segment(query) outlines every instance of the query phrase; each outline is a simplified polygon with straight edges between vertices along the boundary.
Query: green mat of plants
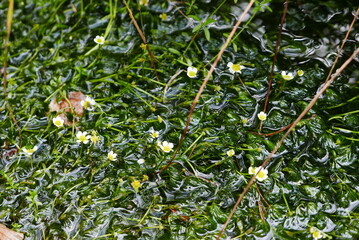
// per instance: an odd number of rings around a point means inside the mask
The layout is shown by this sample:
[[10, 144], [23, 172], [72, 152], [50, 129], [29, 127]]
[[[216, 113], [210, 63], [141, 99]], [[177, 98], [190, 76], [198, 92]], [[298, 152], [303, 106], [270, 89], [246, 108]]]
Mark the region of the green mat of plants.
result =
[[[295, 127], [265, 167], [259, 168], [289, 127], [302, 112], [326, 80], [358, 7], [357, 1], [290, 1], [285, 11], [285, 0], [257, 0], [248, 12], [219, 61], [193, 111], [187, 133], [175, 156], [194, 99], [217, 56], [238, 19], [250, 2], [242, 0], [130, 0], [126, 2], [115, 0], [100, 1], [86, 0], [29, 0], [14, 2], [13, 13], [8, 16], [10, 1], [0, 1], [1, 72], [2, 78], [0, 102], [0, 223], [15, 231], [24, 233], [26, 239], [216, 239], [239, 196], [255, 174], [255, 179], [219, 239], [359, 239], [359, 61], [357, 57], [343, 70], [317, 102]], [[354, 23], [334, 69], [333, 74], [352, 54], [359, 45], [358, 23]], [[8, 20], [12, 20], [10, 34], [6, 33]], [[284, 25], [280, 27], [284, 12]]]

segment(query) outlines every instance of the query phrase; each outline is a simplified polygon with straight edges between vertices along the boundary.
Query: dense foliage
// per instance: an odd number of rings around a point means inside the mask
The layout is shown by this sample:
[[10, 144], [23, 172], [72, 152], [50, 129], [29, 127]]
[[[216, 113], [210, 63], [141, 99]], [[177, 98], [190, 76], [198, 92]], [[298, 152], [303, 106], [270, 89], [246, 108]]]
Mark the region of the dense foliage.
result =
[[[262, 123], [257, 116], [263, 109], [283, 8], [284, 1], [257, 1], [224, 54], [203, 93], [193, 114], [188, 134], [172, 165], [162, 172], [157, 173], [170, 159], [179, 142], [191, 104], [210, 66], [248, 1], [211, 0], [169, 1], [149, 0], [147, 7], [144, 1], [129, 1], [129, 6], [146, 39], [155, 59], [157, 78], [148, 52], [123, 2], [119, 1], [28, 0], [15, 2], [7, 65], [7, 106], [4, 93], [0, 98], [0, 133], [2, 157], [0, 163], [0, 223], [25, 234], [27, 239], [215, 239], [235, 202], [250, 178], [249, 168], [260, 166], [283, 134], [263, 135], [279, 131], [297, 118], [325, 80], [355, 13], [355, 1], [290, 1], [280, 44], [266, 118]], [[306, 239], [318, 234], [323, 237], [339, 239], [352, 239], [359, 236], [359, 161], [358, 58], [345, 70], [289, 136], [267, 167], [268, 178], [253, 185], [238, 208], [222, 239]], [[53, 120], [58, 113], [48, 111], [51, 100], [64, 98], [72, 91], [82, 92], [97, 102], [72, 126], [55, 126]], [[352, 30], [337, 65], [341, 65], [358, 45], [358, 33]], [[99, 141], [78, 142], [78, 131], [85, 131]], [[8, 2], [0, 2], [0, 21], [6, 23]], [[172, 151], [166, 153], [156, 141], [174, 143]], [[242, 65], [241, 71], [233, 74], [226, 65], [230, 62]], [[198, 73], [194, 79], [185, 74], [189, 66], [197, 67]], [[293, 73], [294, 78], [288, 81], [283, 79], [282, 71]], [[6, 24], [0, 26], [1, 40], [6, 38]], [[104, 45], [94, 42], [95, 36], [105, 36]], [[34, 154], [25, 151], [36, 146]], [[305, 72], [302, 76], [297, 75], [298, 70]], [[1, 54], [1, 65], [5, 56]]]

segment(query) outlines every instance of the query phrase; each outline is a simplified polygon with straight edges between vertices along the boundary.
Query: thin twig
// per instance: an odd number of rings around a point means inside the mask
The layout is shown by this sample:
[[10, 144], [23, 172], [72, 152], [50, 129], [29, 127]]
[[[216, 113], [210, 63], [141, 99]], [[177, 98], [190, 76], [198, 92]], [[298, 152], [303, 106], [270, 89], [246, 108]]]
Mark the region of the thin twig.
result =
[[243, 87], [248, 94], [252, 97], [251, 93], [249, 91], [245, 85], [243, 81], [240, 77], [241, 76], [237, 75], [238, 78]]
[[148, 51], [150, 58], [151, 62], [151, 66], [154, 70], [156, 77], [157, 81], [159, 81], [159, 78], [157, 70], [155, 63], [155, 57], [151, 50], [150, 49], [149, 45], [147, 43], [145, 36], [139, 26], [136, 20], [133, 15], [132, 11], [128, 5], [129, 4], [125, 1], [127, 0], [123, 0], [124, 3], [131, 19], [142, 40], [143, 42], [146, 46], [146, 50]]
[[[347, 31], [346, 35], [341, 45], [337, 55], [334, 61], [327, 77], [325, 82], [327, 82], [331, 75], [338, 60], [344, 46], [346, 42], [350, 32], [350, 31], [351, 30]], [[359, 13], [359, 8], [358, 8], [353, 19], [351, 24], [349, 28], [350, 29], [352, 29], [353, 26]]]
[[[269, 100], [269, 96], [271, 91], [271, 88], [273, 80], [274, 70], [277, 57], [279, 50], [280, 43], [283, 27], [286, 16], [287, 11], [288, 7], [288, 0], [286, 0], [281, 21], [279, 32], [277, 37], [275, 53], [274, 55], [272, 64], [271, 69], [266, 96], [264, 105], [263, 112], [266, 112]], [[260, 121], [260, 125], [259, 129], [261, 132], [263, 121]]]
[[331, 84], [334, 80], [347, 66], [355, 57], [359, 52], [359, 47], [354, 52], [340, 68], [336, 72], [323, 86], [317, 93], [308, 105], [299, 116], [293, 123], [286, 132], [267, 158], [265, 160], [261, 166], [257, 174], [254, 174], [240, 195], [237, 201], [231, 211], [217, 238], [219, 240], [221, 236], [226, 228], [230, 220], [233, 216], [237, 208], [244, 196], [252, 185], [257, 175], [261, 169], [265, 167], [284, 141], [287, 136], [291, 133], [293, 129], [296, 125], [309, 111], [317, 101], [319, 98], [326, 90]]
[[185, 70], [179, 70], [178, 72], [173, 75], [167, 83], [164, 90], [164, 95], [166, 94], [169, 87], [173, 80], [180, 74]]
[[167, 169], [173, 161], [175, 158], [182, 144], [188, 129], [191, 119], [193, 112], [202, 93], [207, 83], [225, 50], [229, 44], [237, 29], [241, 23], [244, 17], [249, 11], [255, 0], [251, 0], [251, 2], [249, 3], [244, 11], [239, 18], [228, 37], [227, 37], [226, 41], [219, 52], [218, 55], [205, 78], [195, 98], [192, 103], [189, 114], [188, 115], [186, 125], [181, 136], [181, 138], [177, 147], [171, 159], [167, 164], [166, 166], [162, 168], [159, 172], [161, 172]]
[[269, 207], [271, 207], [270, 204], [269, 204], [261, 193], [259, 188], [257, 184], [255, 184], [255, 186], [257, 190], [257, 191], [260, 196], [264, 201], [267, 205]]
[[7, 16], [6, 29], [5, 47], [4, 50], [3, 69], [2, 68], [3, 76], [3, 87], [4, 101], [9, 113], [11, 119], [13, 123], [17, 128], [19, 132], [20, 147], [22, 144], [22, 137], [21, 130], [15, 117], [11, 106], [8, 101], [7, 94], [7, 58], [8, 52], [9, 42], [11, 31], [12, 22], [14, 6], [14, 0], [9, 0], [9, 4]]

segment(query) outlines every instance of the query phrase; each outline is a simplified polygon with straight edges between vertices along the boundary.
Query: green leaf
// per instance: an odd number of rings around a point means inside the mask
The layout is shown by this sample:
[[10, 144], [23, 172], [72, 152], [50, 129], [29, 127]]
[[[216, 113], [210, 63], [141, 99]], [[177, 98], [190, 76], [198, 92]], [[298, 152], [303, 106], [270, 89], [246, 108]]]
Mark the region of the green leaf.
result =
[[198, 32], [203, 25], [204, 24], [198, 24], [192, 31], [193, 33]]
[[189, 15], [187, 16], [197, 21], [201, 21], [201, 20], [198, 16], [194, 15]]
[[216, 20], [212, 19], [208, 19], [202, 24], [204, 25], [208, 25], [214, 22], [216, 22]]
[[182, 54], [176, 49], [172, 48], [168, 48], [169, 52], [171, 52], [172, 53], [180, 56]]
[[206, 39], [209, 41], [210, 41], [210, 33], [207, 27], [204, 27], [204, 31]]
[[233, 42], [232, 45], [235, 52], [237, 52], [238, 51], [237, 44]]

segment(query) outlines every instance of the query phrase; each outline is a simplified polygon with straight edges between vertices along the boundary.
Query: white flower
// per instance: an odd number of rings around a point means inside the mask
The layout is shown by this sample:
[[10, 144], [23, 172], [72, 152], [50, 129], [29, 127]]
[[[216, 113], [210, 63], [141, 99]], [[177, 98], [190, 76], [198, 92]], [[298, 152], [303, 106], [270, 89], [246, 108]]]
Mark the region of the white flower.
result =
[[82, 143], [86, 144], [88, 143], [90, 138], [92, 137], [90, 136], [88, 136], [86, 131], [82, 132], [80, 131], [78, 132], [77, 132], [76, 136], [78, 140], [77, 141], [78, 143]]
[[26, 155], [31, 156], [36, 150], [37, 152], [38, 147], [36, 146], [32, 147], [34, 148], [28, 149], [25, 147], [22, 148], [23, 151]]
[[229, 71], [233, 74], [237, 72], [241, 73], [241, 70], [245, 68], [244, 66], [238, 64], [234, 64], [231, 62], [230, 61], [227, 65], [228, 68], [229, 66]]
[[84, 108], [90, 111], [91, 111], [95, 108], [92, 107], [97, 104], [96, 103], [95, 100], [88, 96], [87, 95], [84, 101], [83, 99], [80, 103]]
[[321, 231], [314, 227], [312, 227], [310, 228], [310, 232], [311, 232], [314, 239], [316, 240], [322, 238], [323, 238], [323, 233]]
[[284, 80], [290, 80], [294, 78], [293, 73], [288, 72], [287, 74], [285, 71], [282, 71], [281, 74]]
[[148, 6], [149, 2], [149, 0], [140, 0], [139, 3], [141, 5]]
[[304, 75], [304, 71], [303, 70], [299, 70], [298, 69], [297, 74], [299, 77]]
[[268, 178], [268, 170], [260, 167], [252, 168], [254, 167], [249, 167], [248, 172], [250, 174], [257, 174], [256, 177], [257, 180], [259, 181], [263, 181]]
[[141, 159], [137, 160], [138, 165], [139, 164], [141, 164], [145, 163], [145, 160], [144, 159]]
[[166, 141], [161, 142], [163, 143], [159, 142], [156, 144], [165, 152], [170, 152], [174, 146], [173, 143], [168, 142]]
[[256, 177], [257, 180], [262, 181], [263, 181], [268, 178], [268, 170], [266, 169], [261, 169], [258, 173], [258, 175]]
[[56, 127], [62, 127], [64, 124], [64, 119], [59, 116], [58, 116], [54, 118], [53, 119], [52, 121], [53, 123]]
[[157, 131], [155, 131], [151, 129], [150, 132], [151, 137], [154, 138], [158, 138], [159, 136], [159, 132]]
[[267, 116], [267, 114], [265, 112], [261, 111], [261, 112], [257, 114], [258, 118], [262, 121], [266, 120]]
[[197, 74], [198, 71], [197, 68], [193, 67], [188, 67], [187, 70], [187, 76], [191, 78], [195, 78]]
[[226, 152], [229, 157], [230, 157], [234, 156], [235, 152], [233, 149], [231, 149]]
[[105, 38], [103, 36], [99, 36], [97, 35], [94, 40], [97, 44], [103, 45], [105, 41]]
[[117, 160], [117, 154], [112, 151], [108, 152], [107, 158], [111, 161], [113, 161]]

